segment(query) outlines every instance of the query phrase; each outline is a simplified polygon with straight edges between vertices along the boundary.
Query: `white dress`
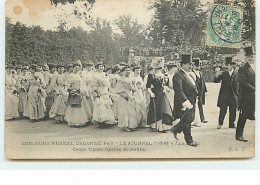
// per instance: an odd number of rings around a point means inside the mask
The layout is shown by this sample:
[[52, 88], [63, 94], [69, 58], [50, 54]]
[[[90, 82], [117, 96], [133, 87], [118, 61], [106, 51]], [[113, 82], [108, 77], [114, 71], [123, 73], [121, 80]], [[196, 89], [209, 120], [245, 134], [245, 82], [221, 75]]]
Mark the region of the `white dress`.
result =
[[123, 128], [128, 128], [132, 129], [137, 128], [139, 124], [141, 119], [140, 112], [140, 107], [136, 100], [135, 99], [133, 92], [133, 85], [134, 81], [132, 81], [132, 79], [128, 77], [121, 77], [117, 84], [117, 93], [119, 94], [118, 103], [118, 127]]
[[117, 81], [118, 83], [119, 75], [117, 74], [111, 74], [109, 75], [109, 79], [111, 86], [110, 84], [109, 92], [111, 93], [112, 105], [112, 110], [114, 114], [115, 119], [118, 119], [118, 96], [119, 96], [116, 91]]
[[44, 89], [45, 85], [44, 79], [41, 78], [41, 76], [37, 76], [37, 74], [31, 74], [26, 78], [28, 89], [29, 89], [27, 94], [26, 96], [24, 108], [24, 115], [25, 117], [29, 117], [32, 120], [38, 120], [44, 118], [46, 109], [44, 102], [45, 96], [46, 98], [46, 93]]
[[112, 105], [112, 101], [110, 97], [109, 89], [110, 85], [109, 78], [104, 72], [98, 72], [93, 75], [92, 89], [92, 93], [94, 98], [93, 120], [93, 122], [110, 124], [115, 124], [116, 122], [115, 117], [114, 119], [114, 114], [111, 107]]
[[5, 78], [5, 119], [7, 120], [12, 119], [18, 117], [19, 117], [18, 108], [18, 98], [15, 94], [16, 88], [15, 89], [16, 80], [10, 75], [6, 73]]
[[87, 100], [86, 102], [86, 97], [82, 89], [83, 83], [81, 76], [77, 73], [72, 73], [67, 76], [68, 83], [67, 81], [68, 88], [72, 91], [78, 91], [81, 99], [81, 104], [79, 107], [75, 107], [71, 105], [68, 104], [68, 107], [65, 115], [65, 119], [68, 123], [69, 126], [83, 126], [90, 120], [91, 116], [92, 115], [88, 115], [88, 112], [86, 108]]
[[67, 107], [66, 103], [67, 103], [68, 96], [68, 92], [66, 86], [66, 81], [65, 74], [58, 74], [54, 76], [53, 77], [51, 81], [51, 85], [56, 92], [54, 99], [54, 102], [49, 112], [49, 117], [52, 118], [53, 118], [59, 121], [64, 121], [64, 117], [66, 113]]

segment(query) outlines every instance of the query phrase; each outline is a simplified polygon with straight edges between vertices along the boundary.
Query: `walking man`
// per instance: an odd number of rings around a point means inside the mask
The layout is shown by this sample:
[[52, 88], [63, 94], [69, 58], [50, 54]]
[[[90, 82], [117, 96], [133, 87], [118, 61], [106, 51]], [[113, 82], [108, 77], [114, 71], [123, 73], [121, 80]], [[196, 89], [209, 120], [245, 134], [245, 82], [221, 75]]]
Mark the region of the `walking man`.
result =
[[247, 142], [247, 140], [243, 138], [243, 133], [245, 125], [247, 119], [251, 120], [255, 120], [255, 68], [254, 57], [255, 55], [253, 51], [253, 48], [251, 46], [249, 47], [244, 48], [246, 55], [246, 63], [241, 67], [240, 68], [238, 72], [239, 76], [240, 89], [239, 106], [240, 113], [239, 114], [239, 118], [237, 123], [236, 136], [236, 140], [240, 141]]
[[226, 57], [226, 67], [227, 71], [223, 72], [220, 71], [219, 68], [216, 68], [216, 73], [214, 79], [214, 83], [218, 83], [221, 82], [221, 86], [218, 98], [217, 106], [220, 108], [219, 118], [219, 122], [217, 128], [218, 130], [222, 127], [227, 111], [227, 107], [229, 107], [229, 128], [235, 128], [235, 124], [234, 123], [236, 119], [236, 112], [238, 105], [238, 96], [239, 92], [238, 87], [239, 89], [238, 82], [238, 78], [237, 71], [234, 70], [232, 64], [232, 57]]
[[198, 98], [198, 107], [199, 111], [200, 119], [202, 123], [206, 123], [209, 121], [206, 121], [203, 110], [203, 105], [205, 105], [205, 98], [207, 91], [206, 84], [201, 72], [200, 73], [199, 59], [193, 59], [193, 72], [194, 72], [196, 76], [196, 80], [198, 88], [199, 97]]
[[183, 55], [182, 57], [181, 66], [180, 70], [177, 72], [173, 78], [173, 88], [175, 93], [174, 98], [174, 108], [173, 115], [175, 119], [180, 119], [180, 121], [170, 130], [178, 141], [177, 134], [183, 132], [185, 139], [186, 143], [191, 146], [197, 146], [197, 143], [193, 141], [193, 139], [191, 135], [191, 124], [193, 121], [195, 117], [195, 109], [196, 99], [198, 95], [198, 93], [195, 80], [193, 78], [189, 73], [191, 70], [191, 55]]

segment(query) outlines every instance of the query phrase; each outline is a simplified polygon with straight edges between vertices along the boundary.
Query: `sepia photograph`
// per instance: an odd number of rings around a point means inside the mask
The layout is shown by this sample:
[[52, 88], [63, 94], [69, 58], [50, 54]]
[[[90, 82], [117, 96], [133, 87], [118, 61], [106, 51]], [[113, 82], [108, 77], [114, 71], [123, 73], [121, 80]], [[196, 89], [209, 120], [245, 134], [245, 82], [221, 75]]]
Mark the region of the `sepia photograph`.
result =
[[255, 157], [255, 50], [255, 0], [250, 0], [6, 0], [5, 25], [5, 157], [9, 159], [169, 159], [212, 159], [225, 158], [229, 159], [250, 158]]

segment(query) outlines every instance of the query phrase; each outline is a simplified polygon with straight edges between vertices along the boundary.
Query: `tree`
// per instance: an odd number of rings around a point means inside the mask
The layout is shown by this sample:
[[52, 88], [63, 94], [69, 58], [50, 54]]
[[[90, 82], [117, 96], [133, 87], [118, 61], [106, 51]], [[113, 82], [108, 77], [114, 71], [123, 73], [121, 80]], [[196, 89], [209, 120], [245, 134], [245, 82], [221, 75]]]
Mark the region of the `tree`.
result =
[[115, 36], [118, 40], [121, 47], [132, 48], [136, 48], [140, 47], [141, 48], [146, 47], [149, 45], [149, 41], [147, 38], [147, 32], [146, 28], [142, 25], [138, 23], [139, 22], [130, 15], [124, 15], [122, 16], [118, 16], [120, 17], [116, 20], [115, 21], [116, 26], [119, 28], [122, 33], [123, 34], [116, 34]]
[[155, 9], [155, 14], [154, 18], [150, 24], [150, 35], [153, 39], [153, 44], [158, 47], [165, 46], [178, 46], [182, 45], [189, 46], [190, 49], [196, 46], [202, 45], [203, 31], [205, 28], [206, 14], [203, 10], [203, 6], [200, 4], [200, 0], [156, 0], [151, 7]]

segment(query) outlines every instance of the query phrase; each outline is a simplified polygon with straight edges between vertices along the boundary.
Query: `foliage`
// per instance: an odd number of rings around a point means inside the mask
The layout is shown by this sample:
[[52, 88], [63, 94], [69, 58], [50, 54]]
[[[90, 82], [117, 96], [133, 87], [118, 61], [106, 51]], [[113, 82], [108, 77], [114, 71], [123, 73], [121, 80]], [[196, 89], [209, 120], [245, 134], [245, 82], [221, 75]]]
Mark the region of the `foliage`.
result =
[[150, 25], [150, 31], [151, 29], [150, 36], [154, 39], [152, 44], [159, 46], [175, 46], [186, 45], [191, 47], [198, 46], [202, 45], [202, 39], [204, 35], [205, 21], [206, 14], [203, 10], [199, 0], [156, 0], [151, 7], [155, 9], [155, 15], [153, 20]]
[[120, 34], [116, 35], [117, 38], [120, 46], [122, 47], [133, 48], [140, 48], [149, 47], [149, 41], [147, 37], [147, 31], [144, 25], [139, 24], [137, 20], [135, 19], [130, 15], [124, 15], [122, 16], [118, 16], [120, 17], [116, 20], [115, 21], [116, 26], [119, 28], [122, 33], [122, 35]]
[[89, 60], [98, 61], [101, 55], [103, 61], [110, 64], [111, 64], [120, 62], [121, 58], [119, 51], [120, 51], [117, 44], [113, 38], [112, 29], [109, 23], [99, 19], [92, 25], [95, 29], [89, 32], [85, 31], [81, 28], [73, 28], [67, 31], [62, 30], [56, 31], [45, 31], [39, 26], [28, 27], [18, 22], [14, 25], [11, 24], [9, 19], [7, 17], [6, 22], [6, 62], [9, 63], [16, 60], [19, 63], [58, 63], [62, 62], [67, 64], [79, 59], [79, 60], [83, 61]]

